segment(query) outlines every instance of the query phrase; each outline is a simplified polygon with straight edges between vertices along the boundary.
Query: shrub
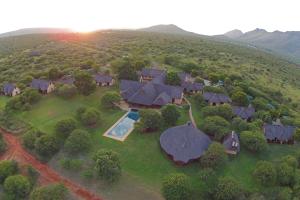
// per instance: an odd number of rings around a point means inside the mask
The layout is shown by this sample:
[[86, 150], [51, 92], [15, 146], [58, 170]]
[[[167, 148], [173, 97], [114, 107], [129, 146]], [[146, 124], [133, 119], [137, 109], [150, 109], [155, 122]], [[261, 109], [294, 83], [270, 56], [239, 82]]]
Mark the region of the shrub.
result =
[[100, 177], [109, 182], [114, 182], [118, 180], [120, 178], [121, 174], [121, 164], [119, 159], [119, 155], [113, 151], [104, 149], [96, 152], [96, 153], [93, 157], [93, 159], [95, 163], [95, 170], [99, 177]]
[[33, 190], [30, 195], [30, 200], [64, 200], [66, 199], [67, 191], [63, 184], [54, 184], [50, 185], [39, 187]]
[[146, 131], [154, 131], [160, 128], [162, 124], [162, 118], [160, 114], [155, 110], [148, 109], [146, 110], [141, 110], [140, 112], [141, 118], [140, 123], [142, 128]]
[[276, 180], [276, 170], [274, 166], [271, 162], [265, 161], [260, 161], [258, 162], [257, 163], [255, 169], [253, 173], [254, 178], [262, 185], [266, 186], [274, 184]]
[[35, 149], [38, 154], [43, 157], [50, 157], [54, 155], [59, 149], [59, 143], [58, 139], [54, 136], [49, 134], [45, 134], [36, 140], [35, 145]]
[[180, 116], [180, 113], [175, 105], [168, 105], [164, 106], [161, 110], [161, 113], [163, 118], [166, 123], [166, 124], [171, 125], [175, 125]]
[[294, 178], [295, 172], [293, 168], [286, 163], [279, 163], [276, 170], [277, 172], [277, 179], [280, 185], [283, 186], [292, 186], [294, 183]]
[[297, 128], [295, 133], [293, 137], [294, 137], [294, 139], [298, 142], [300, 142], [300, 128]]
[[72, 85], [65, 84], [63, 85], [57, 89], [57, 95], [65, 99], [69, 99], [73, 97], [77, 94], [77, 89], [76, 87]]
[[3, 160], [5, 161], [0, 161], [0, 183], [3, 183], [6, 178], [15, 174], [18, 172], [18, 166], [17, 162], [16, 162], [12, 160]]
[[267, 147], [266, 141], [262, 133], [255, 131], [253, 132], [249, 131], [245, 131], [240, 134], [241, 144], [247, 149], [252, 152], [260, 152], [266, 149]]
[[12, 176], [9, 176], [9, 177], [5, 179], [4, 186], [4, 190], [7, 195], [8, 195], [9, 199], [20, 200], [18, 199], [23, 199], [29, 195], [31, 189], [31, 185], [30, 182], [27, 177], [20, 175], [16, 175]]
[[291, 167], [294, 169], [297, 169], [298, 167], [298, 161], [296, 157], [289, 155], [287, 155], [281, 158], [281, 162], [286, 163]]
[[77, 129], [72, 132], [65, 142], [65, 148], [68, 152], [73, 154], [87, 151], [89, 148], [91, 144], [91, 138], [90, 134], [86, 131]]
[[46, 134], [36, 129], [33, 129], [28, 131], [24, 134], [23, 133], [22, 140], [23, 144], [27, 149], [32, 150], [34, 149], [36, 140], [43, 135], [44, 135]]
[[202, 94], [200, 93], [198, 93], [194, 95], [193, 98], [197, 107], [200, 108], [206, 106], [207, 104]]
[[218, 116], [222, 117], [227, 120], [231, 120], [233, 113], [232, 109], [230, 105], [221, 105], [217, 106], [208, 106], [203, 108], [202, 112], [204, 116], [204, 117], [213, 116]]
[[115, 92], [106, 92], [103, 96], [101, 100], [101, 105], [106, 108], [114, 108], [116, 105], [116, 103], [120, 102], [121, 98], [119, 94]]
[[86, 126], [91, 126], [95, 125], [100, 121], [101, 117], [100, 112], [97, 110], [93, 108], [88, 108], [90, 109], [86, 109], [85, 112], [82, 113], [80, 117], [82, 123]]
[[181, 84], [181, 80], [180, 77], [179, 77], [177, 72], [168, 72], [166, 76], [166, 84], [171, 85], [179, 86]]
[[66, 119], [64, 119], [57, 122], [55, 126], [55, 131], [56, 133], [64, 138], [68, 137], [72, 131], [76, 129], [77, 125], [76, 121], [74, 119], [70, 118]]
[[93, 79], [93, 78], [89, 73], [85, 72], [80, 72], [75, 75], [75, 79], [74, 84], [77, 88], [79, 92], [80, 93], [87, 96], [94, 92], [96, 88], [96, 84]]
[[204, 119], [203, 131], [213, 136], [214, 136], [215, 139], [220, 140], [226, 135], [229, 131], [230, 124], [224, 118], [217, 116], [212, 116]]
[[177, 200], [190, 199], [191, 195], [191, 190], [190, 185], [189, 185], [187, 176], [183, 174], [172, 174], [164, 179], [162, 189], [162, 193], [163, 195], [166, 200]]
[[243, 106], [247, 106], [249, 102], [248, 101], [247, 94], [241, 91], [235, 91], [232, 95], [231, 97], [232, 101], [238, 105]]
[[214, 195], [215, 199], [218, 200], [231, 200], [236, 199], [242, 195], [242, 190], [240, 184], [234, 179], [230, 177], [223, 177], [218, 180], [218, 181]]
[[237, 117], [233, 119], [232, 122], [232, 126], [235, 131], [239, 133], [244, 131], [249, 130], [249, 126], [247, 122], [244, 120], [238, 117]]
[[224, 165], [227, 159], [227, 154], [226, 154], [224, 146], [222, 144], [215, 142], [211, 144], [208, 149], [201, 158], [200, 161], [202, 166], [206, 168], [217, 168]]

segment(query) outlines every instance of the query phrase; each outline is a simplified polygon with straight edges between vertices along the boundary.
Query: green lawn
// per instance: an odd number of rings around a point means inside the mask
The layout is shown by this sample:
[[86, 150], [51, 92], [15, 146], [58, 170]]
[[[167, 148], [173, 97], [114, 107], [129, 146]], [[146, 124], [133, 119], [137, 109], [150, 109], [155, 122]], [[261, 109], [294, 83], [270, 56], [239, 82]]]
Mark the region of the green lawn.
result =
[[[195, 198], [199, 197], [202, 186], [197, 175], [201, 169], [198, 163], [192, 163], [186, 166], [176, 166], [165, 154], [161, 149], [159, 143], [160, 134], [166, 127], [154, 133], [140, 133], [135, 129], [124, 142], [117, 141], [103, 136], [103, 133], [119, 119], [125, 112], [118, 110], [109, 111], [105, 110], [99, 106], [101, 97], [109, 88], [98, 88], [96, 92], [88, 97], [78, 96], [71, 100], [64, 100], [54, 95], [45, 96], [42, 100], [29, 111], [20, 113], [17, 116], [35, 127], [47, 132], [53, 132], [55, 123], [61, 119], [75, 115], [76, 109], [82, 106], [90, 106], [101, 109], [102, 117], [102, 123], [98, 127], [87, 129], [91, 132], [93, 139], [93, 145], [91, 153], [86, 157], [88, 160], [92, 153], [101, 148], [111, 149], [119, 153], [122, 164], [123, 171], [126, 176], [139, 182], [143, 183], [145, 188], [150, 188], [158, 193], [160, 189], [163, 178], [168, 174], [177, 172], [184, 173], [190, 177], [193, 189], [195, 192]], [[237, 157], [231, 158], [226, 166], [217, 172], [221, 176], [229, 176], [234, 177], [239, 181], [247, 188], [251, 190], [258, 189], [251, 175], [257, 161], [260, 160], [275, 160], [284, 155], [295, 153], [299, 146], [277, 145], [269, 145], [269, 149], [260, 155], [251, 154], [243, 150]], [[201, 126], [203, 118], [199, 109], [192, 100], [193, 106], [193, 114], [198, 125]], [[188, 110], [180, 107], [181, 117], [177, 124], [184, 124], [189, 120], [188, 115]], [[101, 189], [98, 190], [101, 194]]]
[[0, 96], [0, 110], [4, 108], [6, 104], [9, 99], [9, 97], [4, 96]]

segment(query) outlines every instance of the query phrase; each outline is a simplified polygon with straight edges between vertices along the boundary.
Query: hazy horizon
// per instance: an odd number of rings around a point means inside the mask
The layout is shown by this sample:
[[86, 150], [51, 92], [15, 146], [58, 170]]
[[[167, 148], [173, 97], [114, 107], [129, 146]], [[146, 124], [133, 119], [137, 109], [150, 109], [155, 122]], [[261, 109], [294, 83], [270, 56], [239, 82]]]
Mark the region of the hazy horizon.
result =
[[0, 33], [12, 31], [25, 28], [38, 28], [42, 27], [57, 28], [66, 28], [81, 32], [91, 31], [105, 29], [138, 29], [160, 24], [174, 24], [188, 31], [208, 35], [214, 35], [221, 34], [234, 29], [238, 29], [245, 32], [260, 28], [270, 31], [300, 31], [300, 24], [298, 21], [300, 14], [297, 10], [300, 4], [297, 0], [292, 0], [264, 2], [257, 0], [249, 1], [227, 0], [229, 1], [207, 0], [189, 0], [185, 1], [171, 0], [160, 1], [156, 0], [151, 1], [133, 0], [122, 1], [116, 0], [108, 1], [86, 0], [66, 1], [58, 0], [46, 1], [30, 0], [25, 1], [11, 0], [7, 0], [2, 3], [2, 8], [4, 8], [0, 14]]

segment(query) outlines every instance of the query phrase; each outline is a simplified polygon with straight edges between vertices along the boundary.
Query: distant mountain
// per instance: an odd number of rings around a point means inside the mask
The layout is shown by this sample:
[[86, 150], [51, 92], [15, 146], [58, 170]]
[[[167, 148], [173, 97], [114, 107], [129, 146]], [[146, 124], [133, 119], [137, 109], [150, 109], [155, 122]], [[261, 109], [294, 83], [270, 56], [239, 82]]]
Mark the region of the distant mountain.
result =
[[1, 34], [0, 33], [0, 38], [2, 37], [17, 36], [21, 35], [36, 34], [40, 34], [63, 33], [68, 33], [73, 32], [69, 29], [57, 28], [24, 28], [26, 29], [21, 29], [14, 31], [9, 32]]
[[234, 38], [232, 39], [240, 37], [243, 35], [243, 32], [237, 29], [230, 31], [224, 34], [224, 36], [228, 37], [229, 38]]
[[167, 25], [157, 25], [145, 28], [139, 29], [137, 29], [138, 31], [149, 32], [161, 33], [174, 34], [184, 35], [195, 36], [199, 35], [195, 33], [187, 31], [173, 24], [169, 24]]
[[253, 45], [257, 47], [263, 48], [282, 55], [287, 56], [296, 60], [300, 62], [300, 31], [293, 31], [283, 32], [279, 31], [269, 32], [263, 29], [255, 29], [255, 30], [244, 33], [240, 32], [242, 31], [235, 30], [228, 32], [223, 35], [223, 38], [232, 39], [236, 41], [243, 42]]

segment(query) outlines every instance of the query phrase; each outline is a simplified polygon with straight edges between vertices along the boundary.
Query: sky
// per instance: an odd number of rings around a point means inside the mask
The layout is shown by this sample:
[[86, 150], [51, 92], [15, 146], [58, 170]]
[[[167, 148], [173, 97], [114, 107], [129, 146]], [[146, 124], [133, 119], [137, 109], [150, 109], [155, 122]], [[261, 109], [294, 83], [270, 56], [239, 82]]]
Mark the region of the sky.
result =
[[117, 28], [128, 28], [133, 29], [146, 27], [159, 24], [174, 24], [186, 30], [207, 35], [212, 35], [221, 34], [234, 29], [241, 29], [243, 32], [252, 30], [256, 28], [261, 28], [271, 31], [279, 30], [282, 31], [300, 31], [300, 0], [1, 0], [0, 7], [0, 33], [24, 28], [41, 27], [69, 28], [75, 31], [86, 32], [100, 29]]

